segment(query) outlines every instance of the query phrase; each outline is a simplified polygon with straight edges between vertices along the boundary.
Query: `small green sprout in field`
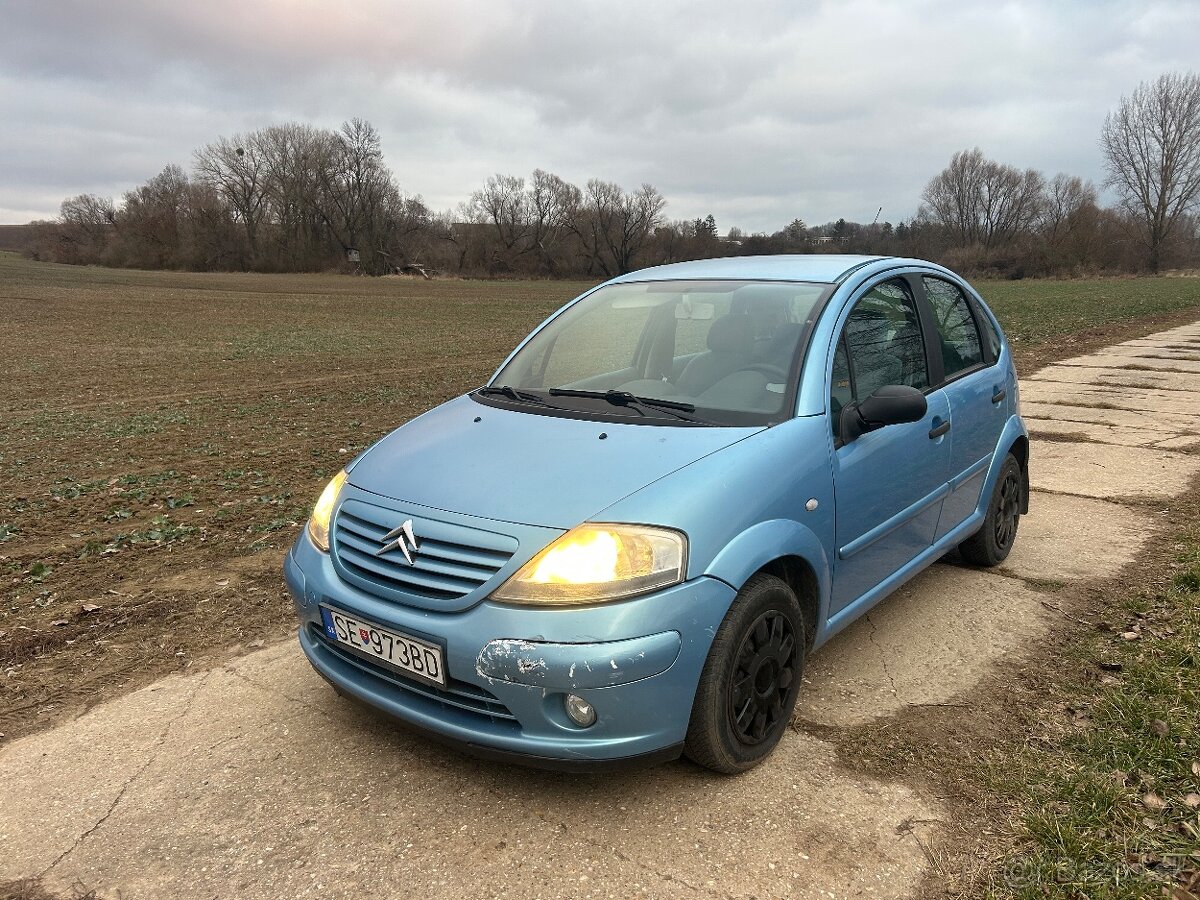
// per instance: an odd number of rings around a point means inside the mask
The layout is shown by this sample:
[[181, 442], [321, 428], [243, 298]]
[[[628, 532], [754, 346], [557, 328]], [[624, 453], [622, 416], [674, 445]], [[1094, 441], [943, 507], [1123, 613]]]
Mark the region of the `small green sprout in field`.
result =
[[51, 567], [41, 561], [37, 561], [32, 565], [28, 571], [30, 580], [36, 583], [42, 583], [52, 570]]
[[172, 425], [186, 425], [189, 420], [186, 414], [179, 412], [172, 413], [137, 413], [130, 416], [108, 422], [102, 429], [104, 436], [112, 438], [142, 436], [160, 432], [166, 427]]
[[166, 515], [157, 515], [150, 522], [151, 527], [143, 532], [137, 533], [143, 536], [147, 541], [169, 541], [185, 537], [192, 532], [193, 528], [186, 526], [181, 526], [173, 522]]
[[276, 495], [260, 495], [254, 498], [259, 503], [270, 505], [283, 505], [292, 495], [292, 491], [287, 491]]
[[[159, 514], [150, 520], [148, 528], [114, 536], [107, 543], [101, 552], [107, 554], [115, 553], [126, 547], [146, 543], [158, 544], [184, 540], [196, 531], [195, 527], [180, 525], [172, 521], [168, 516]], [[91, 547], [90, 541], [87, 547]]]
[[62, 482], [65, 486], [53, 489], [50, 495], [57, 500], [72, 500], [98, 491], [108, 486], [109, 482], [105, 479], [83, 482], [79, 482], [72, 479], [66, 479]]
[[297, 527], [300, 521], [305, 518], [305, 510], [299, 507], [295, 507], [288, 510], [286, 515], [275, 518], [266, 523], [250, 526], [254, 531], [267, 533], [290, 527]]
[[162, 484], [166, 482], [179, 480], [180, 475], [172, 469], [156, 473], [144, 474], [128, 474], [117, 477], [117, 483], [124, 485], [145, 485], [150, 486]]
[[17, 535], [19, 532], [16, 526], [7, 524], [0, 524], [0, 541], [6, 541]]

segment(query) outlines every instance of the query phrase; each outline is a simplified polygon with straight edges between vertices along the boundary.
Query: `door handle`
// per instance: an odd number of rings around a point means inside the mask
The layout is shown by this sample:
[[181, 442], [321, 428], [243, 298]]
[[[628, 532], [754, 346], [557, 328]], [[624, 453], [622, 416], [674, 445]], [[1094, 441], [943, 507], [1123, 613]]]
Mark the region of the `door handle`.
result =
[[997, 404], [1001, 402], [1005, 399], [1007, 392], [1005, 388], [997, 388], [993, 394], [991, 400], [992, 403]]
[[950, 430], [951, 424], [949, 421], [945, 421], [931, 429], [928, 433], [929, 439], [934, 440], [946, 434]]

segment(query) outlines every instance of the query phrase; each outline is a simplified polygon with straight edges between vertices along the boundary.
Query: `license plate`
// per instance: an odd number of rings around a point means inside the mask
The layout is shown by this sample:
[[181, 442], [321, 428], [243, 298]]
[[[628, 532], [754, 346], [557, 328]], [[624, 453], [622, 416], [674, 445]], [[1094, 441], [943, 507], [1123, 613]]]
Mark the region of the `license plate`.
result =
[[382, 662], [408, 676], [443, 687], [446, 683], [442, 648], [427, 641], [382, 627], [323, 605], [321, 611], [325, 632], [328, 638], [361, 654]]

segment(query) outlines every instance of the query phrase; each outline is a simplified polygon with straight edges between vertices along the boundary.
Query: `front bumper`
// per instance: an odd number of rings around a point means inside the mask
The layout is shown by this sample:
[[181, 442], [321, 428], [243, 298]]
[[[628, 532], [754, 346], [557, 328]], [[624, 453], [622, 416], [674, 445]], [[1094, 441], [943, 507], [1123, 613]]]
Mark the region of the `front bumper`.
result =
[[[725, 582], [703, 577], [640, 598], [589, 607], [552, 609], [506, 606], [485, 601], [460, 612], [436, 612], [382, 600], [340, 580], [328, 555], [317, 550], [303, 533], [285, 558], [284, 573], [300, 619], [299, 643], [313, 666], [335, 689], [400, 719], [433, 738], [476, 754], [554, 768], [583, 768], [639, 761], [655, 761], [678, 756], [685, 735], [697, 684], [714, 634], [736, 594]], [[445, 690], [414, 681], [339, 648], [325, 637], [318, 607], [325, 603], [368, 621], [440, 643], [445, 649], [448, 683]], [[562, 701], [568, 692], [583, 697], [597, 710], [597, 723], [584, 730], [566, 717]]]

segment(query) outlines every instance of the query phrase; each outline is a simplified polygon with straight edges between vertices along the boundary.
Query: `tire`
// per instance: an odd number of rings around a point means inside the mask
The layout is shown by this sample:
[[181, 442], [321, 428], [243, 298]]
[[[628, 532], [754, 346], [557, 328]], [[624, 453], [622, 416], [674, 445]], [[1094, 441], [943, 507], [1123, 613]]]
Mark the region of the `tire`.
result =
[[795, 593], [784, 581], [768, 574], [756, 574], [742, 587], [716, 634], [700, 678], [684, 745], [684, 755], [699, 765], [727, 775], [745, 771], [761, 763], [775, 747], [789, 723], [800, 686], [806, 650], [806, 623]]
[[992, 495], [982, 529], [958, 546], [963, 559], [972, 564], [987, 567], [995, 566], [1007, 558], [1015, 542], [1022, 506], [1022, 475], [1020, 464], [1010, 452], [1004, 461]]

